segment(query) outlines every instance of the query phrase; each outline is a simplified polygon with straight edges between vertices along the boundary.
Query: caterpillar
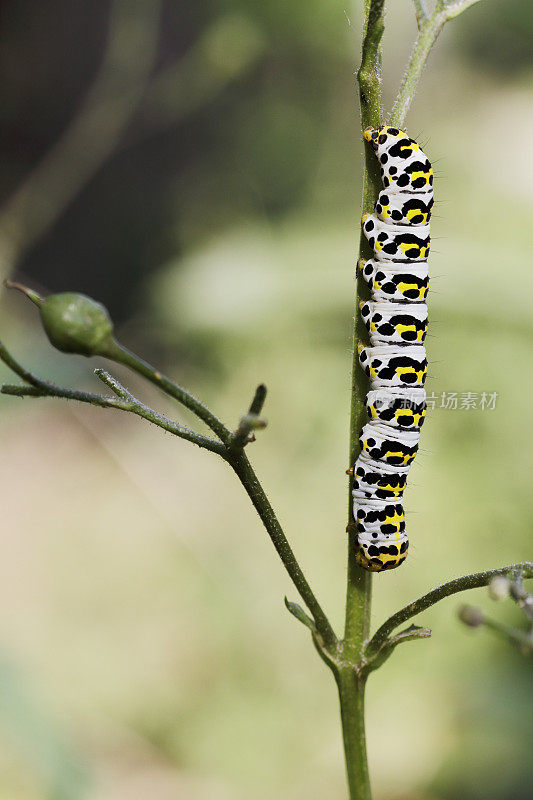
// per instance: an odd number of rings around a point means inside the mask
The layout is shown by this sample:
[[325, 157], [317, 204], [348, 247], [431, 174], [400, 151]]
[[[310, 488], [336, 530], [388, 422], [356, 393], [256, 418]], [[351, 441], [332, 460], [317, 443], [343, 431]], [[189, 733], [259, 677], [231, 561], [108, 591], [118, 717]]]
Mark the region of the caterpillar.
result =
[[369, 419], [359, 435], [360, 453], [353, 468], [353, 506], [357, 543], [356, 561], [362, 567], [373, 572], [396, 568], [406, 559], [409, 543], [405, 528], [403, 495], [409, 470], [418, 449], [421, 428], [426, 415], [426, 396], [424, 385], [427, 372], [427, 361], [424, 343], [428, 325], [428, 311], [426, 303], [429, 281], [427, 258], [430, 250], [430, 221], [433, 205], [433, 172], [429, 161], [417, 142], [397, 128], [384, 126], [376, 130], [368, 127], [363, 136], [371, 145], [379, 161], [383, 188], [375, 204], [374, 213], [362, 216], [362, 230], [374, 252], [373, 259], [359, 260], [358, 269], [370, 288], [373, 299], [359, 303], [360, 314], [368, 332], [369, 345], [358, 345], [359, 363], [371, 382], [365, 403]]

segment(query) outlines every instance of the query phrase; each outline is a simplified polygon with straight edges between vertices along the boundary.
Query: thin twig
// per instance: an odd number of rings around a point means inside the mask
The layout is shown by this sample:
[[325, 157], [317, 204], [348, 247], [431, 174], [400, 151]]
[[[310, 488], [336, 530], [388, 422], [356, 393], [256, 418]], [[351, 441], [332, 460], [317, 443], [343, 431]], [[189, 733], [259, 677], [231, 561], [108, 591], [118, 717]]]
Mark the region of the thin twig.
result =
[[106, 385], [110, 388], [117, 397], [130, 402], [135, 402], [136, 398], [115, 378], [105, 370], [98, 368], [94, 370], [94, 374]]
[[486, 617], [482, 624], [487, 628], [493, 631], [516, 647], [525, 655], [529, 655], [533, 654], [533, 639], [530, 634], [493, 619]]
[[241, 419], [238, 428], [232, 436], [229, 447], [234, 450], [242, 449], [246, 444], [254, 440], [253, 435], [253, 431], [265, 428], [267, 424], [265, 420], [260, 417], [266, 398], [267, 390], [265, 384], [260, 384], [257, 388], [248, 411]]
[[[100, 344], [96, 354], [128, 367], [149, 380], [164, 392], [176, 400], [191, 411], [214, 432], [225, 444], [229, 444], [232, 438], [232, 433], [206, 406], [189, 392], [164, 375], [137, 355], [131, 352], [110, 335]], [[8, 280], [3, 281], [7, 287], [16, 289], [20, 291], [41, 308], [47, 303], [37, 293], [18, 283]]]
[[394, 629], [400, 625], [443, 599], [459, 592], [488, 585], [491, 579], [497, 575], [508, 575], [522, 570], [523, 578], [533, 578], [533, 562], [525, 562], [500, 568], [463, 576], [445, 583], [419, 598], [392, 615], [376, 632], [368, 644], [366, 650], [368, 656], [375, 655], [386, 641]]
[[528, 618], [533, 625], [533, 595], [525, 591], [522, 581], [523, 576], [520, 572], [511, 583], [510, 581], [509, 591], [510, 595]]
[[425, 23], [429, 16], [425, 0], [413, 0], [417, 22], [418, 29], [420, 30], [423, 24]]
[[1, 387], [0, 393], [22, 397], [54, 397], [86, 403], [104, 408], [114, 408], [132, 413], [165, 430], [202, 448], [218, 454], [224, 456], [226, 449], [224, 445], [184, 426], [157, 412], [144, 404], [130, 393], [114, 378], [103, 370], [94, 370], [97, 377], [109, 386], [117, 397], [107, 397], [100, 395], [67, 388], [60, 387], [33, 374], [20, 365], [0, 341], [0, 359], [26, 382], [30, 386], [19, 386], [5, 385]]
[[404, 642], [430, 638], [432, 634], [431, 629], [414, 625], [411, 626], [389, 638], [388, 637], [376, 654], [370, 657], [365, 657], [361, 666], [361, 674], [366, 675], [382, 666], [385, 662], [392, 654], [396, 646]]
[[190, 410], [200, 419], [227, 445], [231, 441], [232, 433], [217, 416], [200, 401], [189, 392], [166, 376], [135, 354], [114, 340], [104, 355], [108, 358], [130, 368], [147, 379], [168, 395]]
[[[224, 444], [191, 430], [148, 407], [135, 397], [115, 378], [102, 369], [95, 370], [95, 375], [112, 390], [117, 397], [108, 397], [57, 386], [38, 377], [20, 365], [0, 341], [0, 358], [9, 368], [23, 379], [28, 386], [17, 386], [5, 385], [0, 389], [0, 393], [24, 397], [54, 397], [74, 400], [106, 408], [114, 408], [136, 414], [155, 425], [218, 455], [231, 464], [257, 511], [292, 581], [314, 618], [320, 645], [332, 651], [336, 648], [337, 638], [325, 614], [310, 587], [293, 552], [268, 499], [253, 469], [243, 451], [233, 452]], [[147, 376], [172, 396], [176, 396], [177, 387], [166, 379], [146, 364]], [[252, 407], [259, 410], [265, 395], [263, 386], [252, 402]], [[137, 366], [145, 364], [130, 353], [129, 366], [133, 358]]]
[[415, 42], [405, 74], [403, 79], [388, 122], [395, 127], [400, 127], [404, 124], [407, 112], [413, 99], [423, 69], [427, 60], [430, 51], [445, 23], [455, 17], [480, 0], [456, 0], [456, 2], [445, 2], [445, 0], [438, 0], [434, 12], [419, 25], [419, 34]]
[[228, 461], [241, 482], [264, 525], [267, 532], [291, 579], [312, 615], [323, 646], [332, 653], [337, 647], [337, 638], [329, 621], [308, 583], [270, 503], [244, 451], [240, 450], [237, 454], [228, 457]]
[[493, 631], [517, 648], [518, 648], [523, 655], [529, 655], [533, 654], [533, 630], [524, 631], [486, 616], [485, 612], [481, 609], [475, 606], [464, 605], [458, 611], [458, 618], [467, 626], [473, 628], [485, 627]]
[[448, 20], [453, 18], [459, 15], [473, 5], [481, 1], [479, 0], [438, 0], [436, 7], [436, 11], [445, 11]]

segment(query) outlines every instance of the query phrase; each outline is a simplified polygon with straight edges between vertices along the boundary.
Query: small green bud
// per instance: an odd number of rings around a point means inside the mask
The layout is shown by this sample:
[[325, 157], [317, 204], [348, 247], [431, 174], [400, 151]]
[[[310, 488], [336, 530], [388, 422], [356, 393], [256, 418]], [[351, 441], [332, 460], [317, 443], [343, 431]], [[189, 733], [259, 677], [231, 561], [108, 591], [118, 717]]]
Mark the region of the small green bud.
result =
[[483, 611], [475, 606], [465, 605], [459, 609], [458, 615], [460, 620], [467, 625], [474, 628], [478, 627], [484, 623], [485, 619]]
[[52, 345], [62, 352], [73, 353], [86, 356], [107, 355], [113, 343], [113, 323], [105, 307], [96, 301], [80, 293], [59, 293], [43, 298], [37, 293], [21, 285], [6, 281], [7, 288], [16, 288], [30, 298], [39, 308], [44, 329]]
[[52, 345], [60, 351], [88, 356], [104, 354], [113, 336], [113, 324], [107, 311], [103, 305], [84, 295], [75, 293], [62, 293], [51, 295], [44, 300], [40, 311], [44, 329]]

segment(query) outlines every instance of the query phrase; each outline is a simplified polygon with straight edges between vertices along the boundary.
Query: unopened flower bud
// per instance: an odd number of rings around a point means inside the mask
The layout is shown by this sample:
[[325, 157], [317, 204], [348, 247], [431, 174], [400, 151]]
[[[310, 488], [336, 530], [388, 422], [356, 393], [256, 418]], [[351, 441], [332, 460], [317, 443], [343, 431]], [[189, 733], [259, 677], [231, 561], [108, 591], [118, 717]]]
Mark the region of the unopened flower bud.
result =
[[492, 599], [497, 601], [505, 599], [509, 596], [510, 586], [510, 582], [507, 577], [499, 575], [493, 577], [488, 586], [488, 593], [491, 598]]
[[103, 305], [84, 295], [75, 293], [62, 293], [48, 296], [41, 307], [41, 317], [45, 331], [52, 345], [61, 351], [88, 356], [104, 354], [113, 334], [113, 324], [106, 309]]
[[37, 293], [21, 285], [5, 281], [8, 287], [18, 289], [28, 296], [39, 308], [44, 329], [52, 345], [62, 352], [73, 353], [87, 356], [106, 355], [113, 342], [113, 323], [105, 307], [98, 302], [80, 293], [59, 293], [43, 298]]
[[485, 619], [484, 614], [482, 610], [474, 606], [464, 605], [459, 610], [458, 615], [460, 620], [467, 625], [474, 628], [483, 624]]

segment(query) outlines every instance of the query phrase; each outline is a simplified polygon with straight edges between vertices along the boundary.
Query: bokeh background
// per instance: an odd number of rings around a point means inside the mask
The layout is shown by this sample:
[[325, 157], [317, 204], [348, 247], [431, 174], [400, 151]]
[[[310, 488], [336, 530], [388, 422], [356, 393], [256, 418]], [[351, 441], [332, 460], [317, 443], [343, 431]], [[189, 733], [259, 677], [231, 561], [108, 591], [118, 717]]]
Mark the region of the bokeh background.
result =
[[[45, 291], [81, 290], [107, 303], [123, 340], [206, 400], [229, 424], [236, 424], [259, 381], [268, 384], [267, 429], [249, 451], [319, 599], [340, 629], [344, 601], [347, 445], [355, 254], [360, 224], [361, 148], [354, 79], [360, 45], [361, 3], [332, 0], [214, 0], [162, 2], [134, 0], [3, 0], [0, 40], [0, 261], [2, 269]], [[283, 595], [297, 599], [248, 500], [223, 462], [127, 415], [54, 401], [1, 400], [0, 717], [0, 797], [12, 800], [273, 800], [340, 800], [345, 797], [340, 731], [334, 684], [310, 645], [305, 631], [283, 609]], [[533, 82], [533, 7], [525, 0], [481, 2], [447, 27], [430, 59], [408, 121], [409, 132], [424, 143], [437, 172], [433, 237], [429, 390], [436, 398], [406, 496], [411, 555], [402, 570], [375, 578], [374, 624], [428, 588], [460, 574], [531, 558], [532, 372], [531, 262]], [[404, 646], [371, 680], [368, 693], [368, 745], [377, 800], [529, 800], [533, 795], [532, 726], [533, 670], [521, 656], [483, 631], [472, 632], [456, 621], [460, 598], [450, 598], [419, 618], [434, 629], [433, 639]], [[26, 365], [60, 383], [99, 391], [90, 361], [53, 352], [38, 326], [34, 307], [17, 294], [3, 292], [0, 336]], [[410, 2], [389, 2], [384, 47], [385, 97], [390, 108], [416, 31]], [[180, 419], [191, 421], [152, 389], [117, 368], [131, 390]], [[513, 607], [491, 608], [500, 619], [519, 622]], [[459, 408], [466, 392], [476, 393], [477, 408]], [[497, 393], [495, 408], [481, 408], [481, 394]], [[467, 600], [490, 606], [480, 590]]]

